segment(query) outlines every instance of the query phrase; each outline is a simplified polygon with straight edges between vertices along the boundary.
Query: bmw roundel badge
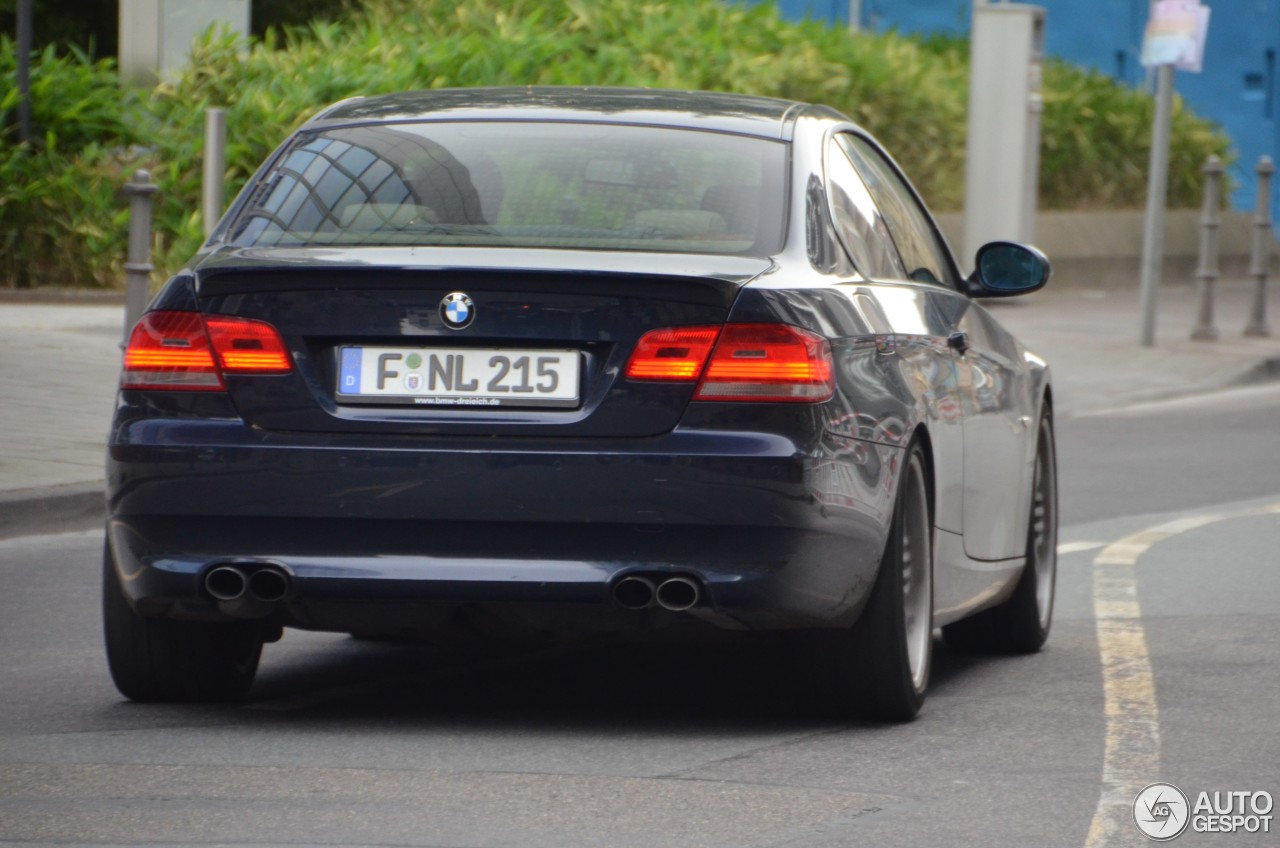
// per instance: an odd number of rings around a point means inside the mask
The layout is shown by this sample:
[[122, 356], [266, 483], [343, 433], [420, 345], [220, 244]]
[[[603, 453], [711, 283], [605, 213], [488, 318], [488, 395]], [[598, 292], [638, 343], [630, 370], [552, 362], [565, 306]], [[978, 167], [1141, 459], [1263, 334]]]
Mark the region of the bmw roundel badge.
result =
[[460, 292], [454, 292], [445, 296], [440, 304], [439, 311], [443, 324], [452, 329], [462, 329], [469, 325], [475, 317], [475, 309], [473, 301], [467, 294]]

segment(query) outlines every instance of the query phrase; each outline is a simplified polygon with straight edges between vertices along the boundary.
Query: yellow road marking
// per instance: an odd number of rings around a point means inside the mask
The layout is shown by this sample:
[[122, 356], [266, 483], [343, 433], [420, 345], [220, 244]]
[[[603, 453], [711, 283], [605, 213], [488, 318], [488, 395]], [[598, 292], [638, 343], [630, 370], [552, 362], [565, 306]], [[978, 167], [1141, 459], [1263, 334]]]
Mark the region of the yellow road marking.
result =
[[1086, 840], [1086, 848], [1134, 844], [1135, 834], [1132, 818], [1132, 802], [1143, 787], [1159, 779], [1160, 753], [1159, 713], [1154, 679], [1137, 592], [1135, 565], [1140, 557], [1154, 545], [1173, 536], [1223, 520], [1280, 513], [1280, 502], [1266, 506], [1222, 514], [1204, 514], [1178, 519], [1129, 535], [1104, 547], [1094, 559], [1093, 597], [1104, 686], [1106, 729], [1102, 792]]

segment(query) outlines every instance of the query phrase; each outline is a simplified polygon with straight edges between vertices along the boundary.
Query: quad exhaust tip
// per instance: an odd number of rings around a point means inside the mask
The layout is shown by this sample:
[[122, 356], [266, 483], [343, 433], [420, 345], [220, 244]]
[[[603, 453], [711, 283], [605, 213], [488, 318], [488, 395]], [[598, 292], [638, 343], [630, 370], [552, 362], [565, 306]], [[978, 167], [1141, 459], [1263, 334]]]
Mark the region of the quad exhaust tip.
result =
[[656, 602], [664, 609], [674, 612], [681, 612], [692, 608], [698, 603], [701, 597], [701, 589], [696, 581], [686, 577], [678, 576], [667, 579], [658, 586], [656, 593]]
[[627, 575], [616, 582], [612, 592], [613, 600], [621, 607], [631, 610], [643, 610], [655, 605], [672, 612], [680, 612], [689, 610], [700, 602], [702, 595], [700, 583], [694, 578], [678, 575], [659, 579], [638, 575]]
[[204, 589], [218, 604], [223, 613], [242, 618], [256, 618], [269, 614], [274, 605], [285, 599], [291, 588], [291, 577], [287, 570], [277, 565], [241, 564], [221, 564], [210, 569], [204, 577]]
[[649, 578], [631, 575], [624, 577], [615, 584], [613, 591], [613, 598], [618, 605], [626, 609], [639, 610], [651, 607], [655, 601], [656, 589], [654, 584]]
[[205, 579], [205, 588], [212, 597], [220, 601], [233, 601], [243, 597], [248, 587], [248, 580], [244, 572], [238, 568], [230, 566], [218, 566], [209, 571]]
[[289, 577], [283, 570], [273, 567], [266, 567], [253, 572], [248, 579], [248, 593], [256, 600], [269, 603], [274, 603], [283, 599], [289, 591]]

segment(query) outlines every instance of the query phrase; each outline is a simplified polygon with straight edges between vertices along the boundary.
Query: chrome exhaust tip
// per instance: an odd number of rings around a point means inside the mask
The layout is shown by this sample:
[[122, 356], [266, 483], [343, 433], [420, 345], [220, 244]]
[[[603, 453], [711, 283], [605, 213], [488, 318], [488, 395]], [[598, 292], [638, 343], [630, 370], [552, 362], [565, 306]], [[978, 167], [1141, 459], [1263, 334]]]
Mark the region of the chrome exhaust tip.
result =
[[612, 594], [615, 603], [626, 609], [635, 610], [645, 609], [653, 605], [655, 597], [655, 587], [653, 582], [646, 577], [632, 576], [625, 576], [614, 585]]
[[682, 612], [694, 607], [699, 601], [701, 597], [701, 589], [697, 582], [691, 578], [677, 576], [665, 580], [658, 587], [655, 594], [656, 601], [663, 609], [674, 612]]
[[289, 577], [283, 570], [272, 567], [266, 567], [253, 572], [248, 578], [248, 593], [257, 601], [268, 603], [274, 603], [283, 599], [288, 593], [290, 584]]
[[248, 581], [245, 575], [240, 569], [230, 566], [219, 566], [212, 569], [207, 573], [204, 583], [206, 591], [215, 599], [224, 602], [237, 600], [243, 597], [248, 587]]

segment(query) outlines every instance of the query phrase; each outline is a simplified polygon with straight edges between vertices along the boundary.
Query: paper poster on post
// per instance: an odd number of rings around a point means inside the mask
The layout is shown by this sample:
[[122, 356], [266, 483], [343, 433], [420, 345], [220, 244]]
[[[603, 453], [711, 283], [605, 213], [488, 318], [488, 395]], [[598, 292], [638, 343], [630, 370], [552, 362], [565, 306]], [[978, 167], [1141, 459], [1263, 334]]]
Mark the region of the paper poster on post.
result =
[[1202, 69], [1204, 50], [1211, 9], [1195, 0], [1161, 0], [1152, 6], [1151, 15], [1145, 31], [1140, 63], [1147, 68], [1162, 65], [1173, 65], [1180, 70], [1199, 73]]

